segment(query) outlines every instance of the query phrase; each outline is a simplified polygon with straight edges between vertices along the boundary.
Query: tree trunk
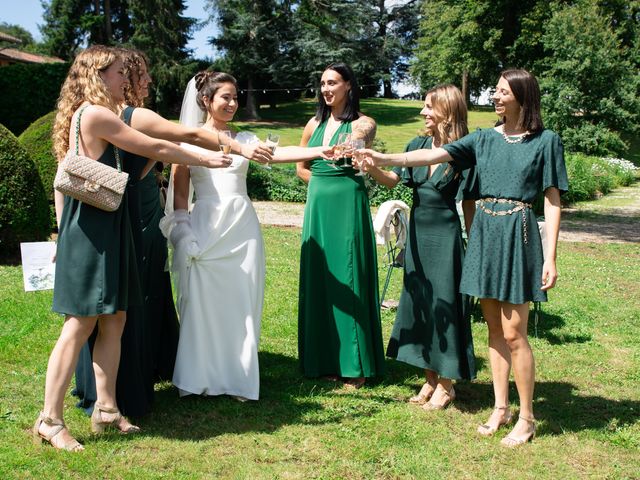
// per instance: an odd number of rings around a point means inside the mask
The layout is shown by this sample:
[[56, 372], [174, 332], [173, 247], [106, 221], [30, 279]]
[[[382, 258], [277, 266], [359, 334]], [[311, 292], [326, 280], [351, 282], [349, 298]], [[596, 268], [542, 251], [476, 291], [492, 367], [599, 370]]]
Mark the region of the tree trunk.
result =
[[[105, 42], [104, 29], [102, 26], [96, 25], [91, 29], [95, 35], [95, 38], [92, 36], [93, 43], [104, 44]], [[93, 5], [96, 17], [101, 15], [101, 4], [100, 0], [93, 0]]]
[[462, 74], [461, 91], [463, 97], [467, 106], [470, 106], [470, 96], [468, 86], [468, 70], [464, 69]]
[[105, 44], [112, 44], [113, 36], [111, 16], [110, 0], [104, 0], [104, 5], [105, 27]]
[[389, 80], [384, 80], [383, 83], [383, 97], [386, 98], [393, 98], [393, 94], [392, 90], [391, 81]]
[[253, 89], [253, 80], [251, 76], [249, 76], [247, 82], [247, 100], [245, 108], [246, 113], [248, 118], [256, 120], [259, 119], [257, 112], [255, 99], [255, 95]]
[[[378, 19], [379, 24], [378, 37], [382, 39], [383, 45], [387, 40], [387, 13], [385, 5], [385, 0], [378, 0], [379, 20]], [[383, 82], [383, 98], [392, 98], [391, 77], [391, 72], [389, 68], [385, 68], [384, 71], [386, 78]]]

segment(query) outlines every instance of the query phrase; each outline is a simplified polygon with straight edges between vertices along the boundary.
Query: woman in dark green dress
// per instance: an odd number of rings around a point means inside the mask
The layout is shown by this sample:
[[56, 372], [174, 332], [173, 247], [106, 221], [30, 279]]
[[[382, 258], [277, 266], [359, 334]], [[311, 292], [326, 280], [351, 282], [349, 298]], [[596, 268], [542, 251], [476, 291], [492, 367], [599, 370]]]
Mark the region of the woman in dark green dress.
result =
[[[507, 70], [501, 74], [493, 99], [502, 124], [495, 128], [478, 131], [435, 150], [419, 150], [402, 154], [386, 155], [371, 151], [363, 152], [379, 164], [426, 165], [450, 161], [461, 167], [475, 165], [479, 183], [478, 211], [474, 219], [461, 280], [461, 292], [480, 298], [483, 315], [489, 327], [489, 352], [495, 399], [494, 409], [486, 423], [477, 428], [481, 435], [492, 435], [503, 425], [510, 423], [512, 418], [508, 397], [508, 380], [512, 366], [520, 402], [519, 418], [513, 429], [501, 442], [508, 447], [520, 445], [532, 439], [535, 433], [535, 420], [533, 414], [534, 358], [526, 336], [530, 301], [547, 301], [547, 291], [556, 285], [556, 250], [560, 219], [560, 193], [568, 188], [562, 143], [557, 134], [543, 128], [540, 112], [540, 92], [536, 78], [525, 70]], [[540, 192], [544, 193], [544, 209], [547, 238], [544, 256], [536, 219], [531, 204]]]
[[[384, 361], [379, 308], [376, 254], [369, 203], [363, 180], [352, 167], [336, 167], [322, 158], [297, 164], [298, 177], [309, 183], [302, 235], [300, 271], [298, 323], [299, 327], [299, 360], [304, 375], [310, 377], [342, 377], [349, 384], [359, 388], [367, 378], [382, 374]], [[375, 121], [359, 113], [359, 90], [353, 73], [347, 65], [339, 63], [328, 66], [322, 74], [317, 115], [305, 125], [301, 146], [335, 145], [340, 133], [350, 133], [370, 145], [375, 135]]]
[[[33, 428], [33, 440], [44, 441], [59, 449], [78, 451], [84, 448], [69, 433], [63, 421], [64, 397], [77, 362], [79, 351], [97, 324], [99, 328], [93, 356], [97, 395], [96, 407], [91, 419], [92, 431], [101, 432], [107, 427], [113, 427], [125, 434], [140, 430], [119, 413], [116, 403], [116, 376], [120, 355], [120, 339], [126, 319], [126, 309], [138, 300], [137, 272], [126, 193], [119, 208], [113, 212], [104, 211], [56, 192], [56, 210], [59, 228], [53, 310], [66, 316], [62, 330], [50, 356], [47, 370], [44, 406]], [[77, 55], [62, 86], [53, 133], [53, 145], [56, 156], [60, 161], [70, 150], [111, 166], [115, 166], [119, 147], [143, 156], [160, 158], [165, 161], [214, 166], [229, 165], [229, 159], [215, 155], [197, 156], [183, 150], [173, 143], [150, 138], [126, 126], [116, 113], [124, 99], [123, 89], [126, 82], [122, 60], [115, 49], [102, 46], [93, 46]]]
[[[464, 251], [461, 227], [456, 205], [457, 192], [467, 194], [462, 184], [463, 174], [472, 179], [472, 170], [461, 171], [447, 164], [406, 168], [396, 167], [390, 172], [373, 167], [366, 171], [380, 183], [392, 188], [400, 182], [413, 190], [413, 198], [405, 256], [403, 288], [395, 321], [387, 349], [387, 356], [424, 369], [426, 380], [419, 393], [410, 399], [410, 403], [422, 405], [425, 410], [444, 409], [455, 397], [452, 379], [475, 379], [475, 362], [469, 313], [469, 297], [459, 293]], [[461, 92], [454, 85], [441, 85], [427, 92], [422, 112], [428, 136], [415, 137], [404, 151], [435, 148], [467, 135], [467, 109]], [[470, 227], [474, 210], [474, 200], [463, 200], [465, 223]]]

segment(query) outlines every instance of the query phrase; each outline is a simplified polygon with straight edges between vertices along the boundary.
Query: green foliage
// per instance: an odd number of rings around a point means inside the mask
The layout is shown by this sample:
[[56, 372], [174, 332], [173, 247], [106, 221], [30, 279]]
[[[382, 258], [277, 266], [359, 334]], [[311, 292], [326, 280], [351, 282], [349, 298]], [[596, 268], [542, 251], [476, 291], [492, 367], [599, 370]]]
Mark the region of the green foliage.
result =
[[58, 165], [52, 149], [52, 141], [51, 137], [53, 125], [55, 119], [56, 111], [52, 111], [33, 122], [17, 139], [26, 150], [30, 157], [35, 163], [45, 191], [49, 199], [53, 201], [53, 182], [57, 169]]
[[6, 259], [15, 255], [20, 242], [45, 240], [50, 232], [50, 223], [49, 210], [45, 194], [36, 167], [26, 151], [11, 132], [0, 124], [0, 258]]
[[567, 149], [593, 155], [623, 155], [628, 148], [620, 137], [621, 133], [634, 133], [638, 131], [640, 116], [640, 74], [625, 57], [618, 38], [610, 26], [613, 19], [600, 8], [595, 0], [581, 0], [576, 3], [557, 10], [547, 25], [543, 40], [548, 56], [543, 63], [545, 71], [541, 78], [541, 87], [544, 93], [542, 101], [546, 125], [560, 134]]
[[609, 193], [613, 188], [630, 185], [635, 179], [637, 169], [631, 163], [615, 159], [594, 157], [581, 154], [567, 154], [565, 159], [569, 181], [569, 191], [564, 194], [562, 202], [571, 203], [579, 201], [590, 200]]
[[49, 202], [50, 208], [51, 225], [56, 225], [53, 183], [56, 173], [58, 165], [57, 161], [53, 153], [51, 136], [52, 132], [53, 124], [55, 120], [56, 111], [52, 111], [32, 123], [18, 138], [19, 141], [36, 165], [45, 194]]
[[16, 64], [2, 67], [2, 75], [0, 75], [0, 90], [3, 96], [0, 105], [0, 116], [3, 120], [4, 125], [16, 135], [18, 135], [35, 120], [54, 109], [63, 83], [70, 65], [63, 63], [51, 63], [49, 64]]
[[306, 184], [299, 179], [295, 174], [295, 170], [290, 168], [274, 166], [269, 170], [250, 162], [249, 171], [247, 177], [247, 188], [250, 198], [254, 200], [266, 200], [305, 203], [306, 199]]

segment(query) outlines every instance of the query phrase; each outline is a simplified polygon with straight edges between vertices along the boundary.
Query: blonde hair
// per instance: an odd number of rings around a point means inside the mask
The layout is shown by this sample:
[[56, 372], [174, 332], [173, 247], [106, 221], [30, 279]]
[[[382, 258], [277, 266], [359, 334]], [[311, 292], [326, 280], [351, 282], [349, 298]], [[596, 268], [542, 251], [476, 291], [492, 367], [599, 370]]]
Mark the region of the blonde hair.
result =
[[137, 87], [139, 81], [145, 71], [148, 71], [148, 61], [146, 55], [139, 50], [122, 48], [118, 50], [124, 64], [124, 72], [128, 82], [124, 88], [124, 93], [125, 103], [130, 106], [137, 107], [143, 107], [145, 98], [140, 97]]
[[[425, 96], [431, 95], [431, 101], [437, 130], [442, 144], [446, 144], [456, 140], [468, 134], [467, 119], [467, 110], [466, 103], [459, 89], [455, 85], [448, 84], [437, 86], [428, 91]], [[435, 132], [427, 130], [428, 135], [433, 135]]]
[[101, 77], [100, 72], [105, 70], [113, 63], [120, 58], [116, 50], [110, 47], [99, 45], [95, 45], [88, 48], [77, 55], [62, 86], [57, 105], [57, 112], [53, 128], [52, 138], [54, 154], [59, 161], [65, 156], [69, 148], [69, 136], [73, 114], [83, 102], [87, 102], [91, 104], [103, 106], [111, 110], [115, 113], [119, 112], [119, 107], [112, 97]]

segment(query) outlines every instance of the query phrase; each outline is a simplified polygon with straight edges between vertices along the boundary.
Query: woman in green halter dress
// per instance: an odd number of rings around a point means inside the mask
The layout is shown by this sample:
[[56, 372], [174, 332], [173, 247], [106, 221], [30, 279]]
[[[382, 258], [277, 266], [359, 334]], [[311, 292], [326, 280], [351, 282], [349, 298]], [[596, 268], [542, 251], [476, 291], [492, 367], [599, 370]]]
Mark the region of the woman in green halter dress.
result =
[[[341, 377], [356, 387], [363, 385], [366, 377], [379, 376], [383, 371], [384, 359], [379, 308], [376, 251], [369, 204], [363, 179], [352, 167], [337, 167], [320, 158], [297, 165], [298, 175], [309, 184], [303, 225], [300, 270], [298, 325], [299, 329], [299, 360], [303, 375], [310, 377]], [[335, 145], [340, 133], [350, 133], [357, 138], [363, 138], [369, 146], [375, 135], [375, 122], [359, 112], [359, 89], [352, 71], [346, 64], [331, 64], [322, 74], [318, 113], [308, 122], [303, 134], [301, 146]]]
[[[475, 166], [478, 179], [479, 198], [464, 263], [460, 288], [462, 292], [479, 298], [489, 332], [489, 357], [492, 373], [495, 402], [493, 411], [486, 423], [478, 427], [478, 433], [484, 436], [493, 435], [499, 428], [512, 420], [508, 396], [508, 380], [512, 367], [521, 405], [518, 419], [512, 430], [501, 442], [505, 446], [514, 447], [531, 440], [535, 434], [535, 420], [533, 414], [533, 397], [535, 373], [533, 354], [527, 338], [527, 327], [530, 301], [547, 301], [547, 291], [555, 286], [557, 277], [556, 251], [560, 220], [560, 194], [568, 188], [562, 143], [557, 133], [544, 129], [540, 113], [540, 90], [535, 76], [524, 70], [505, 70], [501, 75], [493, 98], [501, 123], [497, 128], [481, 130], [436, 149], [415, 151], [404, 154], [381, 154], [372, 151], [362, 152], [376, 163], [412, 166], [451, 162], [460, 168]], [[547, 236], [544, 254], [532, 203], [540, 192], [544, 194], [544, 210]]]
[[[74, 199], [65, 198], [56, 191], [56, 211], [59, 222], [59, 230], [53, 310], [66, 316], [62, 330], [50, 356], [46, 376], [44, 407], [33, 428], [33, 440], [46, 441], [56, 448], [73, 451], [83, 450], [83, 446], [69, 434], [63, 419], [64, 400], [81, 348], [97, 324], [99, 328], [94, 350], [97, 400], [91, 420], [92, 430], [99, 433], [110, 426], [126, 434], [140, 430], [119, 413], [116, 403], [115, 386], [120, 354], [120, 339], [126, 319], [126, 310], [136, 299], [137, 274], [126, 197], [115, 212], [106, 212]], [[124, 99], [123, 89], [126, 82], [122, 60], [115, 49], [102, 46], [92, 46], [77, 56], [62, 87], [53, 132], [53, 145], [56, 156], [60, 161], [70, 150], [112, 166], [116, 164], [116, 147], [144, 156], [159, 158], [164, 161], [226, 167], [230, 159], [215, 155], [192, 155], [170, 142], [150, 138], [126, 126], [116, 113]]]

